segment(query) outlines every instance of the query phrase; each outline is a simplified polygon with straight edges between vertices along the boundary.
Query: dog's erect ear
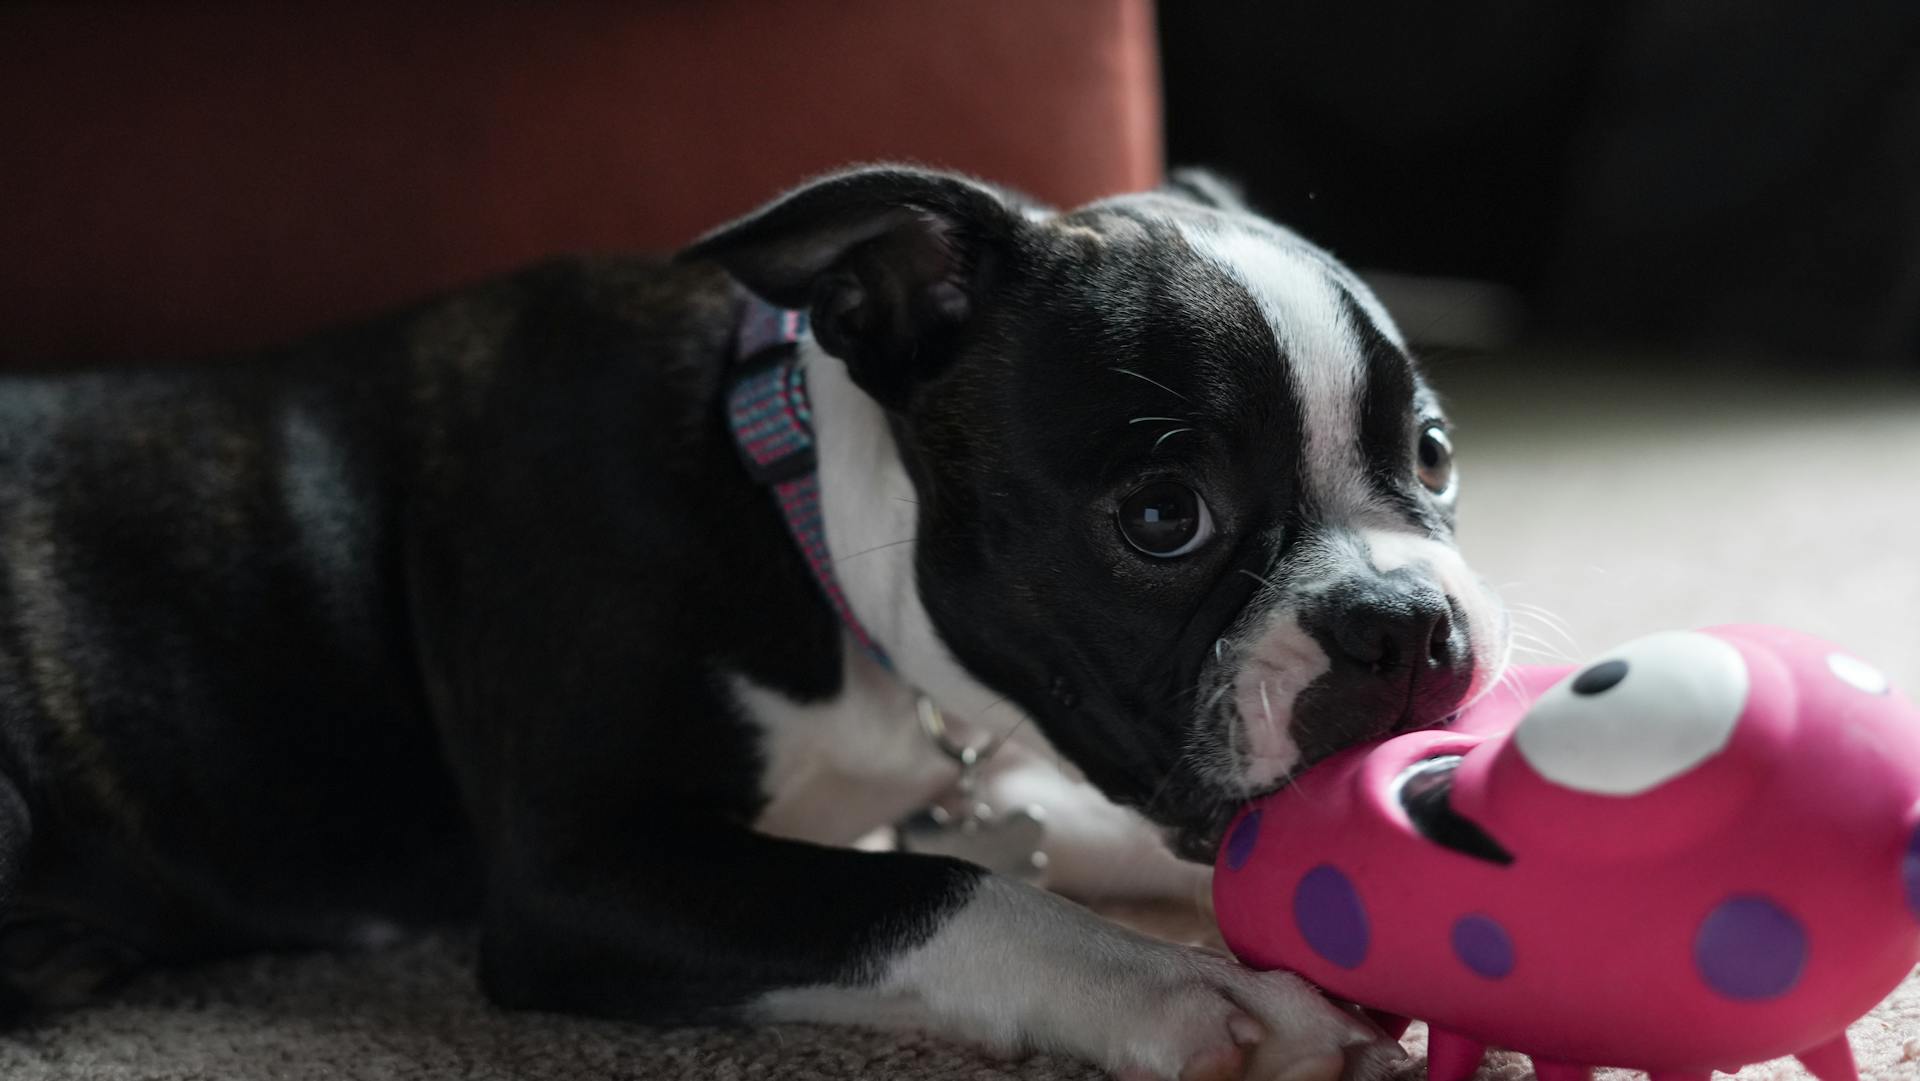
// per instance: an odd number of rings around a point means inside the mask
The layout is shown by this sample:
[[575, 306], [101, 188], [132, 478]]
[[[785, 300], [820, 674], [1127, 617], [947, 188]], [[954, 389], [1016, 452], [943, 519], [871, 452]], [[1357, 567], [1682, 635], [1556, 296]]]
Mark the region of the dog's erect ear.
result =
[[1007, 264], [1026, 221], [1016, 203], [991, 187], [963, 177], [905, 167], [871, 167], [831, 176], [801, 187], [751, 215], [715, 230], [679, 253], [679, 260], [709, 259], [720, 264], [747, 288], [775, 305], [809, 311], [815, 340], [847, 364], [855, 382], [885, 405], [902, 405], [914, 382], [940, 369], [954, 341]]
[[1207, 169], [1192, 167], [1171, 169], [1161, 190], [1212, 208], [1230, 212], [1253, 213], [1239, 185]]

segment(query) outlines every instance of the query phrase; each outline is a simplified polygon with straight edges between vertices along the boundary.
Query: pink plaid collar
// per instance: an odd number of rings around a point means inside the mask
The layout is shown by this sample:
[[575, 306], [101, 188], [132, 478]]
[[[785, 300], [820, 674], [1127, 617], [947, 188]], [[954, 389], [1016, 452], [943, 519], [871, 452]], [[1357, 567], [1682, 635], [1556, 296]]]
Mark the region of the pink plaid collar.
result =
[[820, 506], [816, 447], [803, 367], [799, 364], [797, 344], [808, 331], [805, 313], [778, 308], [749, 296], [738, 330], [734, 362], [737, 373], [727, 396], [727, 419], [743, 461], [754, 480], [771, 488], [788, 527], [820, 587], [855, 641], [886, 669], [892, 670], [891, 659], [854, 615], [835, 576]]

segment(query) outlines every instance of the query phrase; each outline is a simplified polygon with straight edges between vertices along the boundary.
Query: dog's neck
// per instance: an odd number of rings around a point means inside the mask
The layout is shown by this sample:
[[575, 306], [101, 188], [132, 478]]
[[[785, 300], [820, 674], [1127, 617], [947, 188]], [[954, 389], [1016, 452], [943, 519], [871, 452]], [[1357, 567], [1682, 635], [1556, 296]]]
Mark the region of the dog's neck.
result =
[[798, 344], [809, 324], [804, 314], [749, 299], [738, 330], [735, 363], [739, 370], [727, 392], [726, 413], [737, 451], [750, 474], [773, 494], [786, 524], [816, 582], [856, 647], [883, 669], [892, 670], [890, 655], [871, 635], [845, 599], [827, 541], [819, 493], [818, 452], [804, 370], [798, 361]]
[[[965, 671], [940, 639], [921, 600], [916, 578], [915, 555], [919, 503], [882, 408], [851, 381], [844, 365], [807, 336], [799, 342], [799, 360], [806, 379], [815, 427], [819, 492], [827, 544], [840, 587], [853, 614], [891, 658], [897, 675], [961, 718], [976, 718], [1001, 699]], [[1007, 706], [995, 709], [996, 726], [1011, 718]]]

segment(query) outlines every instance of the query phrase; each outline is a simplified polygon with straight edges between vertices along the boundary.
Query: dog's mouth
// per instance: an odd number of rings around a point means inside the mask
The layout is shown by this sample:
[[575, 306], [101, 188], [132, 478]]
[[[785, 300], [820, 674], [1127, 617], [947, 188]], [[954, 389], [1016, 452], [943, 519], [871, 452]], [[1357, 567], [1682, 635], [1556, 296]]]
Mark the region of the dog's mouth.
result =
[[1247, 803], [1285, 789], [1314, 764], [1336, 752], [1330, 751], [1283, 773], [1274, 783], [1255, 789], [1242, 790], [1229, 797], [1223, 797], [1216, 807], [1196, 821], [1165, 829], [1164, 836], [1170, 851], [1183, 860], [1212, 864], [1234, 815]]
[[[1200, 700], [1209, 704], [1198, 719], [1221, 745], [1217, 753], [1201, 756], [1210, 765], [1185, 778], [1188, 802], [1174, 813], [1157, 815], [1166, 847], [1181, 859], [1211, 864], [1235, 814], [1248, 802], [1285, 789], [1325, 761], [1358, 747], [1418, 730], [1449, 726], [1500, 669], [1475, 652], [1467, 607], [1449, 592], [1451, 665], [1424, 678], [1412, 663], [1391, 663], [1361, 675], [1344, 669], [1277, 673], [1277, 684], [1297, 686], [1287, 702], [1256, 703], [1251, 713], [1234, 688], [1245, 665], [1260, 663], [1247, 657], [1250, 641], [1236, 641], [1231, 631], [1224, 632], [1204, 654], [1192, 683]], [[1249, 744], [1249, 733], [1278, 720], [1291, 746], [1285, 769], [1259, 769], [1260, 749]], [[1436, 816], [1436, 829], [1445, 836], [1486, 835], [1471, 823], [1454, 832]], [[1474, 853], [1490, 859], [1500, 849], [1490, 841]], [[1452, 772], [1446, 769], [1439, 793], [1451, 791]], [[1451, 811], [1443, 797], [1432, 808]]]
[[[1451, 753], [1420, 760], [1394, 780], [1394, 795], [1419, 833], [1434, 843], [1474, 857], [1503, 865], [1512, 861], [1512, 855], [1475, 822], [1454, 810], [1451, 804], [1452, 783], [1463, 757]], [[1163, 831], [1169, 849], [1181, 859], [1211, 864], [1235, 813], [1248, 802], [1285, 789], [1316, 765], [1340, 751], [1335, 749], [1318, 753], [1285, 774], [1271, 786], [1223, 800], [1195, 820]], [[1443, 727], [1451, 724], [1459, 714], [1457, 710], [1423, 723], [1416, 727]]]
[[1242, 802], [1221, 802], [1215, 811], [1199, 821], [1164, 830], [1164, 838], [1170, 851], [1180, 859], [1210, 865], [1215, 861], [1218, 849], [1224, 838], [1226, 830]]

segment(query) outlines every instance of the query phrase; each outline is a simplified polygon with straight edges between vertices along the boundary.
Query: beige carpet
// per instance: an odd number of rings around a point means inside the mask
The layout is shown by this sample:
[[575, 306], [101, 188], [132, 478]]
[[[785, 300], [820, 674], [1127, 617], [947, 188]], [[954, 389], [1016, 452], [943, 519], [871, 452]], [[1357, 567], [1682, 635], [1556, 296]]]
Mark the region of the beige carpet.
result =
[[[1779, 621], [1842, 640], [1910, 688], [1920, 688], [1920, 382], [1818, 372], [1818, 378], [1709, 372], [1691, 360], [1621, 372], [1610, 360], [1561, 357], [1495, 366], [1480, 362], [1435, 365], [1461, 426], [1466, 548], [1512, 601], [1541, 606], [1565, 621], [1577, 647], [1533, 619], [1528, 631], [1576, 656], [1648, 630], [1729, 621]], [[634, 1026], [491, 1012], [473, 990], [465, 938], [445, 935], [358, 957], [265, 958], [142, 979], [107, 1006], [61, 1016], [0, 1039], [0, 1077], [14, 1081], [176, 1079], [433, 1081], [510, 1079], [1023, 1079], [1095, 1078], [1084, 1066], [1043, 1057], [1003, 1064], [936, 1041], [807, 1028], [649, 1031]], [[1852, 1031], [1866, 1077], [1920, 1079], [1920, 981], [1913, 981]], [[1743, 1070], [1748, 1079], [1803, 1076], [1788, 1063]], [[1491, 1063], [1488, 1078], [1524, 1078], [1523, 1062]]]

